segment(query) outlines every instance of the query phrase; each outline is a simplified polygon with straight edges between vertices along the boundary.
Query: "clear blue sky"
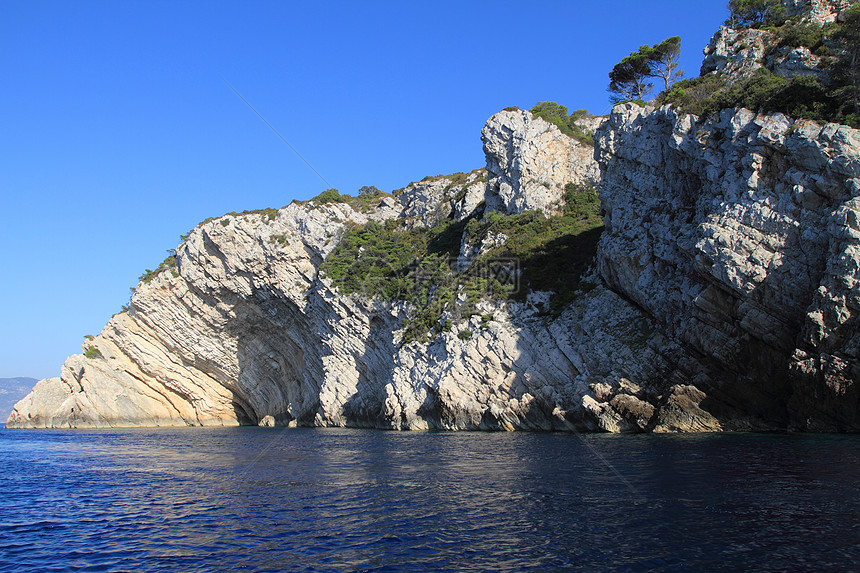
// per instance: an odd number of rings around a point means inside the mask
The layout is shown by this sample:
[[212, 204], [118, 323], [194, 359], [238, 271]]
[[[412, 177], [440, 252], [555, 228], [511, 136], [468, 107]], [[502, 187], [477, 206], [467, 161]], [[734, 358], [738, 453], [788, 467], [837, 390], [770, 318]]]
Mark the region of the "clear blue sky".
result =
[[697, 76], [703, 48], [726, 15], [725, 0], [457, 1], [338, 2], [98, 1], [6, 1], [0, 6], [0, 162], [0, 377], [58, 375], [64, 358], [78, 351], [85, 334], [96, 334], [125, 303], [142, 270], [155, 267], [201, 219], [231, 211], [280, 206], [316, 195], [326, 187], [221, 81], [227, 79], [341, 192], [353, 193], [364, 184], [390, 191], [426, 175], [470, 170], [484, 165], [479, 131], [488, 117], [507, 106], [529, 107], [544, 99], [599, 113], [608, 112], [607, 72], [630, 51], [673, 35], [682, 36], [682, 69]]

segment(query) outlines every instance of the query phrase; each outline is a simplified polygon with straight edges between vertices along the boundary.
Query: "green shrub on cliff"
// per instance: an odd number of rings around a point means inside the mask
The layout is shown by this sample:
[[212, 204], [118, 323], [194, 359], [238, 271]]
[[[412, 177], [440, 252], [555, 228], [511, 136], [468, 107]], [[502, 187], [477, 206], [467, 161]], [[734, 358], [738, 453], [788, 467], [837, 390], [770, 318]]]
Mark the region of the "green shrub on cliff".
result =
[[590, 117], [588, 111], [584, 109], [577, 110], [569, 114], [566, 106], [553, 102], [539, 102], [529, 111], [534, 115], [543, 119], [555, 125], [565, 134], [588, 146], [593, 146], [593, 138], [591, 133], [585, 130], [574, 122], [584, 117]]
[[309, 201], [315, 205], [324, 205], [334, 203], [349, 204], [352, 208], [365, 213], [378, 205], [382, 198], [390, 195], [380, 190], [374, 186], [365, 186], [359, 189], [358, 197], [353, 197], [348, 194], [342, 194], [336, 189], [327, 189]]
[[[579, 287], [580, 276], [594, 256], [602, 226], [597, 195], [592, 185], [570, 185], [566, 187], [565, 201], [558, 216], [549, 217], [534, 211], [511, 216], [494, 213], [484, 218], [474, 216], [462, 221], [446, 220], [435, 227], [408, 229], [391, 219], [384, 224], [373, 222], [348, 228], [339, 243], [322, 264], [320, 271], [346, 294], [354, 293], [409, 303], [411, 310], [402, 341], [425, 340], [433, 334], [450, 330], [450, 324], [441, 318], [447, 312], [456, 318], [477, 314], [476, 305], [483, 297], [522, 298], [531, 290], [546, 290], [555, 292], [552, 305], [555, 310], [563, 308]], [[503, 243], [492, 248], [463, 269], [458, 259], [464, 234], [472, 245], [480, 244], [489, 236], [505, 236]], [[508, 281], [502, 276], [489, 272], [498, 261], [519, 261], [520, 283]]]
[[814, 77], [799, 75], [787, 78], [774, 74], [766, 68], [759, 68], [749, 77], [730, 86], [721, 75], [710, 75], [680, 82], [669, 91], [659, 96], [655, 101], [658, 105], [671, 104], [686, 112], [705, 117], [727, 108], [742, 108], [769, 113], [779, 112], [795, 118], [803, 118], [824, 121], [834, 121], [856, 125], [856, 120], [841, 110], [837, 99]]
[[148, 284], [157, 276], [162, 272], [168, 270], [174, 271], [174, 276], [177, 276], [178, 272], [175, 272], [176, 266], [176, 251], [172, 249], [168, 251], [169, 254], [155, 270], [148, 269], [139, 277], [139, 281]]
[[758, 26], [767, 25], [772, 39], [764, 61], [769, 65], [785, 56], [786, 49], [805, 47], [822, 59], [819, 68], [829, 70], [827, 74], [781, 75], [766, 67], [761, 67], [747, 77], [736, 79], [717, 73], [678, 82], [655, 99], [656, 105], [671, 104], [686, 112], [706, 117], [723, 109], [743, 107], [768, 113], [779, 112], [794, 118], [803, 118], [826, 122], [835, 122], [860, 127], [860, 4], [856, 4], [842, 13], [838, 22], [825, 25], [804, 22], [799, 20], [786, 20], [780, 4], [774, 0], [733, 0], [731, 4], [735, 25]]
[[561, 216], [548, 217], [538, 211], [527, 211], [518, 215], [507, 216], [495, 214], [481, 221], [471, 220], [465, 230], [471, 243], [479, 243], [489, 236], [505, 236], [503, 243], [487, 252], [483, 258], [509, 257], [518, 261], [521, 267], [520, 289], [512, 296], [523, 299], [528, 292], [543, 290], [555, 292], [552, 303], [554, 309], [561, 309], [570, 299], [579, 286], [580, 277], [592, 260], [603, 228], [599, 199], [595, 190], [590, 184], [568, 184]]
[[322, 192], [310, 200], [315, 204], [322, 204], [342, 202], [346, 202], [346, 197], [343, 197], [337, 189], [331, 188]]
[[786, 11], [781, 0], [729, 0], [728, 5], [730, 12], [730, 17], [725, 23], [732, 26], [751, 26], [756, 27], [764, 24], [773, 25], [780, 25], [786, 20]]
[[88, 345], [84, 352], [84, 356], [89, 359], [97, 359], [104, 358], [100, 351], [96, 347], [92, 345]]

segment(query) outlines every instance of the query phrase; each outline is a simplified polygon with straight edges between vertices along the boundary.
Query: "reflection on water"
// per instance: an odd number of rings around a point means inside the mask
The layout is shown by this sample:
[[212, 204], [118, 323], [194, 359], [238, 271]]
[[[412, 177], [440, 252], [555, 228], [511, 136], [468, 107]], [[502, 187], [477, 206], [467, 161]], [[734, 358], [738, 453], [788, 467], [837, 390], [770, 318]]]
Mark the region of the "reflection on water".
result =
[[234, 428], [97, 431], [0, 431], [4, 468], [0, 475], [0, 570], [136, 570], [481, 571], [543, 570], [702, 571], [850, 570], [860, 559], [860, 436], [783, 435], [630, 436], [499, 433], [404, 433], [363, 430]]

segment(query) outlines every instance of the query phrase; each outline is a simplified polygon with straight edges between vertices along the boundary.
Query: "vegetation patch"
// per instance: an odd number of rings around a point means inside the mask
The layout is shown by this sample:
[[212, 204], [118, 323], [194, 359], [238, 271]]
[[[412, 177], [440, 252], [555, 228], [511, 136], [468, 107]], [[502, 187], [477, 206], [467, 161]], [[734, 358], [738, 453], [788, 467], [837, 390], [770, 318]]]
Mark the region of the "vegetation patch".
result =
[[579, 287], [580, 277], [593, 259], [603, 227], [599, 199], [595, 190], [590, 184], [572, 184], [567, 184], [563, 215], [548, 218], [541, 211], [527, 211], [518, 215], [506, 216], [494, 213], [482, 221], [473, 220], [467, 225], [466, 234], [471, 243], [479, 243], [489, 236], [505, 235], [504, 244], [488, 251], [482, 258], [509, 258], [519, 261], [521, 272], [520, 288], [511, 297], [523, 300], [530, 291], [551, 291], [555, 293], [551, 301], [551, 308], [558, 313], [572, 300], [574, 294]]
[[[309, 200], [312, 205], [322, 205], [334, 203], [339, 203], [346, 204], [358, 211], [366, 213], [378, 207], [383, 198], [392, 196], [386, 193], [373, 186], [364, 186], [359, 189], [358, 195], [354, 197], [348, 194], [342, 194], [336, 189], [327, 189], [315, 197]], [[307, 204], [308, 201], [297, 201], [301, 204]]]
[[781, 3], [775, 0], [731, 0], [732, 24], [763, 28], [773, 32], [775, 40], [769, 49], [766, 60], [777, 58], [781, 51], [804, 46], [823, 59], [823, 64], [831, 73], [818, 77], [808, 74], [785, 77], [762, 66], [747, 78], [734, 82], [720, 73], [711, 74], [677, 82], [654, 99], [657, 105], [670, 104], [685, 112], [707, 117], [723, 109], [742, 107], [766, 113], [780, 112], [791, 117], [838, 123], [860, 127], [860, 27], [860, 3], [844, 12], [840, 22], [823, 26], [785, 18]]
[[594, 142], [592, 133], [579, 126], [576, 121], [583, 118], [592, 117], [587, 110], [583, 109], [576, 110], [569, 114], [566, 106], [553, 102], [539, 102], [529, 111], [534, 115], [543, 119], [555, 125], [565, 134], [588, 146], [593, 146]]
[[178, 276], [178, 271], [176, 271], [176, 251], [171, 249], [167, 258], [154, 270], [148, 269], [139, 277], [139, 281], [148, 284], [157, 276], [162, 272], [169, 270], [174, 271], [174, 276]]
[[787, 78], [774, 74], [766, 68], [759, 68], [750, 77], [730, 85], [722, 75], [709, 75], [680, 82], [654, 100], [658, 105], [671, 104], [685, 112], [706, 117], [728, 108], [743, 108], [768, 113], [781, 113], [794, 118], [802, 118], [828, 122], [835, 122], [860, 127], [860, 115], [853, 112], [853, 105], [848, 105], [838, 97], [837, 90], [827, 89], [815, 76], [797, 75]]
[[[411, 182], [404, 187], [392, 191], [392, 196], [398, 196], [419, 183], [429, 183], [442, 180], [449, 180], [448, 184], [442, 192], [446, 193], [460, 186], [461, 188], [455, 199], [460, 200], [465, 196], [467, 187], [473, 184], [487, 181], [486, 173], [485, 169], [481, 168], [467, 173], [465, 172], [458, 172], [451, 174], [428, 175], [417, 182]], [[476, 176], [469, 180], [469, 178], [474, 174]]]
[[103, 358], [103, 356], [96, 346], [88, 345], [84, 352], [84, 357], [91, 359], [99, 359]]
[[775, 29], [778, 39], [773, 49], [782, 48], [794, 49], [802, 46], [808, 48], [813, 54], [820, 55], [825, 55], [827, 51], [824, 46], [824, 42], [826, 38], [826, 32], [835, 30], [833, 26], [825, 26], [820, 24], [804, 22], [796, 22], [790, 21]]
[[[426, 341], [430, 336], [451, 329], [450, 321], [478, 314], [477, 303], [485, 297], [521, 300], [532, 290], [554, 291], [551, 306], [555, 312], [560, 312], [580, 286], [580, 276], [593, 259], [602, 226], [597, 195], [592, 186], [569, 184], [563, 214], [550, 218], [536, 211], [510, 216], [494, 213], [483, 219], [478, 214], [461, 221], [447, 219], [433, 228], [407, 229], [395, 220], [347, 228], [340, 242], [324, 262], [320, 270], [345, 294], [355, 293], [409, 303], [410, 315], [404, 322], [403, 343], [415, 340]], [[462, 269], [458, 257], [464, 235], [471, 244], [481, 244], [488, 236], [507, 236], [503, 245], [492, 248]], [[496, 260], [517, 261], [520, 275], [512, 282], [487, 271]], [[485, 324], [493, 317], [486, 315], [481, 317]]]
[[312, 204], [321, 205], [331, 203], [347, 203], [349, 196], [342, 196], [338, 190], [333, 188], [328, 189], [311, 199]]

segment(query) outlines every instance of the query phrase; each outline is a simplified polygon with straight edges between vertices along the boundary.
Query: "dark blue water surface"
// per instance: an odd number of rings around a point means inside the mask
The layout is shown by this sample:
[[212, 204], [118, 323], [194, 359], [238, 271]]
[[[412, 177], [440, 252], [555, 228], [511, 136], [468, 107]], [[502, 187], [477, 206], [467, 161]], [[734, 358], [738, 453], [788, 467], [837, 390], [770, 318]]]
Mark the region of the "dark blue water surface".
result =
[[0, 571], [549, 571], [860, 571], [860, 440], [858, 436], [784, 435], [630, 436], [509, 433], [404, 433], [361, 430], [236, 428], [232, 429], [160, 429], [93, 431], [0, 431]]

